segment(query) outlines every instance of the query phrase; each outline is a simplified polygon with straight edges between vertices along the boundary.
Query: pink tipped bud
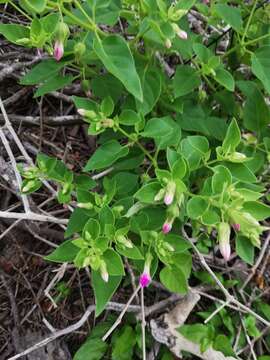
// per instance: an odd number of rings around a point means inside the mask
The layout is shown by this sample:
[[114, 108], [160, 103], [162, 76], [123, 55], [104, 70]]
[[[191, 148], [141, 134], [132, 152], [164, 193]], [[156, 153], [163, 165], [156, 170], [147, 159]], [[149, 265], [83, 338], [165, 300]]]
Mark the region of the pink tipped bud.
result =
[[164, 199], [164, 203], [168, 206], [169, 205], [173, 202], [173, 198], [174, 198], [172, 194], [167, 194], [169, 195], [165, 195]]
[[167, 206], [172, 204], [172, 203], [174, 199], [176, 189], [176, 185], [175, 182], [171, 181], [167, 184], [166, 189], [166, 190], [164, 198], [164, 202]]
[[228, 261], [230, 258], [231, 253], [230, 240], [230, 233], [231, 231], [229, 223], [223, 222], [218, 225], [218, 234], [219, 248], [222, 255], [225, 261]]
[[188, 36], [186, 31], [179, 29], [178, 33], [177, 31], [177, 35], [180, 39], [184, 40], [187, 40]]
[[170, 232], [172, 228], [172, 224], [170, 221], [169, 223], [167, 219], [163, 225], [162, 230], [164, 234], [166, 234]]
[[141, 274], [139, 282], [140, 282], [140, 286], [143, 288], [148, 286], [150, 284], [151, 280], [151, 278], [149, 274], [148, 273], [145, 273]]
[[152, 258], [152, 256], [149, 252], [146, 257], [146, 259], [143, 272], [140, 277], [139, 283], [142, 288], [147, 287], [150, 283], [152, 279], [151, 280], [150, 269]]
[[60, 61], [63, 56], [64, 52], [64, 50], [63, 43], [57, 40], [55, 43], [54, 48], [54, 58], [58, 61]]
[[237, 224], [233, 224], [232, 226], [235, 231], [238, 232], [240, 231], [240, 227], [241, 228], [239, 223], [235, 223]]

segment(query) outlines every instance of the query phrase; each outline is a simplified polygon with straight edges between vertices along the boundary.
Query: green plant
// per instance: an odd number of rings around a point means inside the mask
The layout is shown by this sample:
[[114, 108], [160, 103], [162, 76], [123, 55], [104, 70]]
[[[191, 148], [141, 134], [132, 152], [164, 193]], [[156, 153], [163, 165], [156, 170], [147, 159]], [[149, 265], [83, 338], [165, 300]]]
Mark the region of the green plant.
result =
[[[52, 58], [43, 60], [19, 80], [21, 84], [37, 86], [34, 97], [39, 97], [79, 80], [86, 97], [72, 97], [78, 112], [89, 126], [88, 133], [98, 138], [98, 147], [85, 166], [82, 174], [75, 174], [60, 161], [42, 154], [38, 155], [35, 167], [20, 168], [24, 179], [21, 193], [28, 194], [42, 187], [42, 180], [50, 180], [59, 184], [58, 202], [74, 206], [65, 235], [68, 239], [45, 259], [57, 262], [72, 262], [79, 268], [90, 266], [96, 301], [96, 315], [100, 314], [120, 284], [125, 272], [122, 257], [130, 259], [138, 273], [142, 273], [146, 261], [148, 267], [144, 272], [149, 278], [142, 286], [147, 286], [151, 278], [156, 277], [171, 291], [186, 294], [192, 267], [191, 245], [180, 231], [184, 226], [206, 253], [211, 247], [206, 241], [213, 238], [226, 262], [230, 260], [231, 248], [248, 264], [253, 264], [254, 248], [260, 248], [260, 237], [268, 227], [259, 223], [270, 216], [270, 208], [265, 202], [265, 187], [269, 178], [268, 163], [270, 157], [269, 108], [266, 99], [270, 92], [269, 68], [270, 64], [269, 7], [265, 8], [255, 1], [250, 6], [242, 2], [214, 1], [208, 5], [196, 0], [185, 0], [173, 2], [162, 0], [121, 1], [117, 0], [57, 1], [49, 0], [35, 1], [21, 0], [18, 7], [13, 1], [7, 1], [30, 20], [28, 25], [0, 24], [0, 33], [13, 43], [46, 51]], [[222, 37], [207, 39], [189, 29], [187, 14], [192, 8], [201, 13], [214, 28], [230, 27], [230, 43], [222, 53], [214, 51]], [[200, 338], [205, 330], [208, 334], [209, 342], [218, 342], [211, 326], [198, 327]], [[104, 176], [95, 181], [90, 174], [104, 171]], [[170, 66], [171, 57], [177, 57], [177, 65]], [[123, 26], [121, 31], [116, 27], [120, 18]], [[244, 66], [250, 70], [247, 74], [240, 69]], [[173, 75], [167, 76], [163, 64]], [[201, 345], [204, 350], [208, 344], [204, 341]]]

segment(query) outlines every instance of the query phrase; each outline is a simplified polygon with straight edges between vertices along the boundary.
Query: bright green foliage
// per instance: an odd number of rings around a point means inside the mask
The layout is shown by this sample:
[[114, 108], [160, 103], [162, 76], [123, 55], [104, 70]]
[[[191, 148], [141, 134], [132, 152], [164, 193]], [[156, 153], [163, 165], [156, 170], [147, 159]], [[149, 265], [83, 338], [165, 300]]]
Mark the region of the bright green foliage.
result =
[[[80, 84], [85, 96], [73, 97], [74, 106], [87, 126], [89, 135], [96, 137], [97, 148], [89, 156], [80, 174], [73, 173], [60, 161], [42, 154], [38, 156], [35, 167], [19, 167], [23, 177], [22, 192], [26, 194], [39, 190], [44, 179], [58, 183], [58, 202], [74, 206], [65, 234], [66, 241], [44, 259], [60, 263], [70, 262], [79, 268], [89, 267], [96, 301], [96, 316], [100, 315], [125, 276], [124, 256], [130, 261], [136, 277], [142, 272], [145, 259], [151, 254], [151, 275], [161, 282], [168, 290], [182, 294], [187, 293], [190, 279], [215, 286], [213, 280], [208, 273], [192, 269], [192, 245], [180, 235], [184, 226], [202, 253], [222, 257], [217, 249], [219, 228], [227, 228], [228, 262], [232, 252], [248, 265], [253, 265], [256, 254], [261, 245], [261, 237], [268, 228], [260, 222], [270, 218], [270, 206], [263, 203], [269, 183], [270, 139], [269, 125], [270, 121], [269, 101], [270, 85], [269, 6], [264, 8], [256, 2], [216, 0], [207, 5], [195, 0], [144, 0], [58, 1], [34, 1], [22, 0], [18, 3], [27, 25], [0, 24], [0, 32], [8, 41], [24, 47], [41, 49], [52, 58], [43, 59], [20, 79], [21, 85], [38, 87], [34, 96], [39, 97], [74, 83]], [[229, 356], [234, 355], [232, 348], [235, 328], [224, 308], [209, 324], [188, 324], [179, 329], [182, 335], [200, 345], [202, 352], [210, 346]], [[137, 332], [130, 326], [125, 326], [112, 345], [112, 359], [131, 358], [135, 353]], [[101, 359], [108, 349], [105, 344], [90, 337], [75, 356], [75, 360], [81, 360], [92, 346], [97, 355], [90, 354], [88, 359]], [[59, 36], [59, 20], [68, 29], [63, 42], [64, 51], [59, 62], [53, 59], [53, 47]], [[190, 26], [188, 14], [192, 9], [203, 15], [202, 25], [206, 27], [202, 33]], [[246, 315], [243, 321], [248, 335], [253, 338], [260, 334], [254, 317]], [[229, 288], [241, 282], [216, 273], [223, 284]], [[224, 34], [231, 40], [221, 44]], [[241, 334], [239, 344], [246, 345]]]

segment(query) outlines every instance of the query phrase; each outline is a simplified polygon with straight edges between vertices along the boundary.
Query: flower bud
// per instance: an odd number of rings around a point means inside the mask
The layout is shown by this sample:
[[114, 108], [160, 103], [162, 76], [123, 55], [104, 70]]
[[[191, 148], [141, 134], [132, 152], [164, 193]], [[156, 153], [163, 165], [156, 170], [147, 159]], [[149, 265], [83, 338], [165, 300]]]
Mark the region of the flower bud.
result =
[[106, 264], [104, 260], [101, 260], [100, 267], [100, 271], [102, 279], [106, 282], [108, 282], [109, 276], [107, 269], [107, 268]]
[[146, 257], [146, 259], [143, 272], [140, 276], [140, 280], [139, 281], [140, 285], [142, 288], [146, 287], [150, 284], [151, 280], [150, 269], [152, 258], [151, 254], [148, 254]]
[[86, 50], [86, 47], [84, 43], [83, 42], [79, 42], [75, 44], [74, 49], [74, 53], [76, 58], [79, 59], [83, 56]]
[[174, 183], [176, 182], [170, 181], [167, 186], [164, 198], [164, 202], [167, 206], [172, 204], [172, 203], [174, 199], [176, 188], [176, 184]]
[[32, 189], [35, 185], [35, 181], [28, 181], [25, 186], [20, 190], [23, 192], [27, 192]]
[[166, 234], [170, 232], [172, 228], [172, 225], [173, 221], [171, 220], [166, 219], [162, 227], [162, 230], [164, 234]]
[[175, 23], [173, 23], [172, 26], [174, 30], [174, 31], [179, 38], [183, 40], [187, 40], [188, 36], [186, 32], [184, 30], [180, 29], [180, 27]]
[[230, 160], [232, 162], [242, 162], [246, 160], [247, 158], [245, 154], [238, 152], [234, 152], [228, 156], [228, 160]]
[[68, 25], [61, 21], [58, 25], [55, 32], [55, 39], [61, 42], [62, 43], [64, 43], [68, 37], [70, 33]]
[[171, 41], [168, 37], [165, 41], [165, 47], [168, 49], [170, 49], [172, 45]]
[[58, 40], [55, 42], [54, 49], [54, 58], [58, 61], [60, 61], [63, 56], [64, 52], [64, 47], [62, 42]]
[[159, 190], [159, 191], [156, 195], [154, 199], [154, 201], [160, 201], [164, 198], [165, 192], [165, 191], [166, 190], [163, 189]]
[[119, 235], [118, 237], [117, 235], [116, 241], [128, 248], [133, 248], [133, 245], [131, 241], [124, 236], [123, 235]]
[[235, 231], [238, 232], [240, 231], [241, 227], [239, 223], [234, 223], [232, 226]]
[[90, 203], [79, 203], [76, 205], [80, 208], [90, 210], [93, 208], [93, 204], [89, 202]]
[[109, 118], [105, 118], [107, 119], [103, 119], [102, 122], [101, 121], [103, 127], [108, 128], [112, 128], [114, 125], [114, 120]]
[[218, 236], [219, 248], [222, 255], [225, 261], [228, 261], [230, 257], [231, 253], [230, 240], [230, 230], [231, 232], [230, 226], [228, 223], [222, 222], [218, 225]]

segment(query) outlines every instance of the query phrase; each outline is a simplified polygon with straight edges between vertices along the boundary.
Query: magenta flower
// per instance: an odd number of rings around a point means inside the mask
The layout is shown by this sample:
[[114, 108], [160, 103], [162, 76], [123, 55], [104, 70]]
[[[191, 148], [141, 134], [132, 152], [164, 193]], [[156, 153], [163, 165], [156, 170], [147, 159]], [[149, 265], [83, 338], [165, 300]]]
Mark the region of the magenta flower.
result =
[[58, 61], [60, 61], [63, 56], [64, 52], [64, 47], [62, 42], [57, 40], [56, 42], [55, 40], [54, 51], [54, 58]]
[[175, 182], [171, 181], [167, 184], [165, 191], [164, 202], [166, 206], [171, 205], [174, 199], [175, 194], [176, 190], [176, 186]]
[[238, 223], [236, 223], [232, 225], [233, 229], [237, 232], [241, 231], [240, 230], [240, 224]]
[[151, 280], [150, 269], [152, 258], [151, 254], [148, 253], [146, 257], [146, 259], [143, 272], [140, 276], [139, 282], [141, 287], [143, 288], [147, 287], [150, 283], [152, 279]]
[[162, 230], [164, 234], [166, 234], [170, 232], [172, 228], [172, 222], [170, 222], [167, 220], [166, 220], [163, 225]]
[[229, 242], [222, 242], [219, 244], [219, 248], [222, 255], [225, 261], [229, 261], [231, 254], [231, 247]]
[[150, 284], [151, 280], [150, 274], [144, 272], [144, 273], [141, 274], [139, 282], [140, 282], [140, 286], [143, 288], [148, 286]]

